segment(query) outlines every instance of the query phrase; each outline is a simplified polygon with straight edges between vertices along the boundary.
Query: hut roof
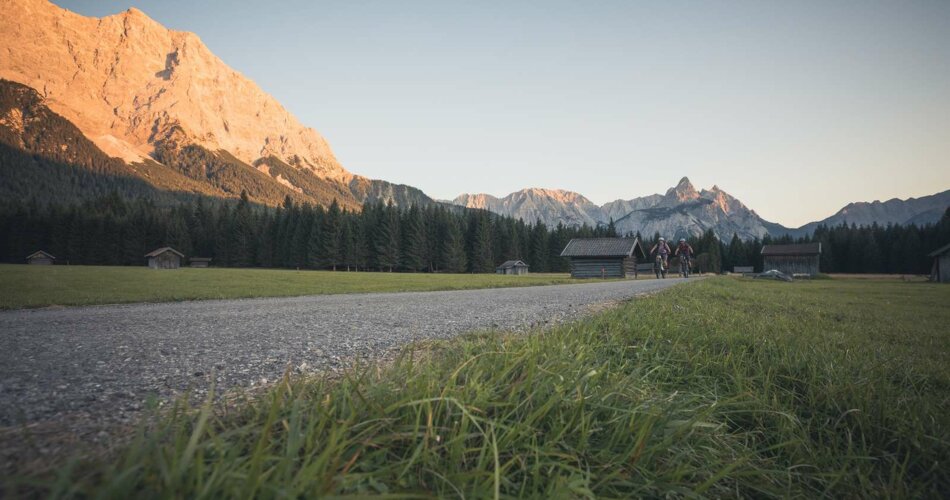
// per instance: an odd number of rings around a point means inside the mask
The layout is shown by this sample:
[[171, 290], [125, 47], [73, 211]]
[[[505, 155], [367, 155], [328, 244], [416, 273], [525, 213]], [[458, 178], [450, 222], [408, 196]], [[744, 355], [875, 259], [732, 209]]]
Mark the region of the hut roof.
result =
[[821, 254], [821, 242], [814, 242], [816, 243], [796, 244], [774, 245], [764, 245], [761, 251], [761, 255], [766, 256], [812, 256]]
[[170, 247], [162, 247], [155, 250], [145, 255], [145, 257], [155, 257], [166, 252], [172, 252], [180, 257], [184, 257], [184, 254]]
[[928, 254], [929, 257], [936, 257], [940, 255], [942, 255], [950, 251], [950, 244], [948, 244]]
[[31, 259], [37, 257], [44, 257], [55, 260], [57, 258], [52, 255], [42, 250], [39, 250], [31, 254], [25, 258], [27, 259]]
[[526, 263], [520, 260], [508, 260], [501, 264], [495, 269], [508, 269], [514, 267], [530, 267]]
[[638, 239], [636, 238], [577, 238], [571, 240], [560, 254], [561, 257], [629, 257], [637, 252], [639, 256], [644, 257], [645, 255]]
[[189, 258], [189, 261], [194, 262], [208, 262], [212, 261], [212, 258], [208, 257], [193, 257]]

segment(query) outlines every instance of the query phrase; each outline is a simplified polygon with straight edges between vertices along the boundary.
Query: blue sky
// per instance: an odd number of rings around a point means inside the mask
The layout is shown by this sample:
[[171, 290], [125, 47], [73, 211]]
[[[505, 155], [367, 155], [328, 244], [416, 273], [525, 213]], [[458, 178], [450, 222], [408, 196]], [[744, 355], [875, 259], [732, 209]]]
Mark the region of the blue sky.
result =
[[103, 16], [135, 6], [169, 28], [195, 32], [218, 56], [280, 100], [300, 120], [325, 135], [344, 166], [355, 173], [412, 185], [437, 198], [451, 198], [464, 191], [503, 195], [524, 187], [562, 188], [580, 192], [597, 203], [665, 191], [686, 174], [699, 187], [721, 186], [769, 220], [795, 226], [830, 215], [849, 202], [927, 195], [950, 188], [950, 2], [876, 2], [868, 1], [632, 2], [293, 1], [271, 2], [152, 0], [56, 0], [57, 4], [85, 15]]

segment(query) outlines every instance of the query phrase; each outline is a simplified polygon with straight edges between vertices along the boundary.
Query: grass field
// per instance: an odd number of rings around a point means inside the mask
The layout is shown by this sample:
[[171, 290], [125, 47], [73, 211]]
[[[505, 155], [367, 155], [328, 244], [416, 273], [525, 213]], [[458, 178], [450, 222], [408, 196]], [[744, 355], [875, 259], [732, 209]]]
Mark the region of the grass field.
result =
[[39, 266], [0, 264], [0, 309], [41, 307], [55, 305], [80, 305], [137, 302], [157, 302], [199, 299], [218, 299], [374, 292], [431, 291], [578, 283], [565, 274], [531, 274], [524, 276], [511, 276], [484, 274], [369, 273], [262, 269], [236, 269], [220, 268], [198, 269], [184, 268], [176, 270], [159, 271], [141, 267], [73, 266]]
[[286, 379], [268, 393], [228, 407], [174, 412], [112, 459], [99, 462], [77, 462], [50, 477], [10, 479], [8, 494], [21, 487], [50, 496], [155, 497], [285, 497], [382, 494], [400, 498], [424, 496], [471, 497], [776, 497], [940, 497], [950, 491], [950, 307], [950, 287], [925, 283], [831, 280], [782, 283], [736, 278], [714, 278], [677, 287], [609, 310], [583, 321], [528, 335], [489, 332], [409, 347], [395, 363], [357, 368], [343, 379]]

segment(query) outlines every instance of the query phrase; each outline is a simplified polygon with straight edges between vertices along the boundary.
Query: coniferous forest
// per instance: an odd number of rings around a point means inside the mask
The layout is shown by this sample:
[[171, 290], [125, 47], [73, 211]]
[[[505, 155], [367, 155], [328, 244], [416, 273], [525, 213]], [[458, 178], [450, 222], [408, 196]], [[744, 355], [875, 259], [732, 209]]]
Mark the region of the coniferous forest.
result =
[[402, 209], [381, 203], [365, 204], [359, 212], [342, 209], [334, 202], [327, 208], [286, 200], [280, 208], [270, 208], [251, 204], [244, 195], [237, 203], [203, 197], [171, 207], [157, 205], [147, 200], [128, 201], [116, 194], [69, 206], [35, 203], [9, 203], [0, 207], [0, 260], [22, 264], [25, 256], [41, 248], [57, 257], [57, 263], [100, 265], [144, 265], [144, 254], [159, 247], [170, 246], [189, 256], [212, 257], [212, 265], [232, 267], [273, 267], [365, 271], [454, 272], [493, 272], [498, 263], [512, 258], [528, 261], [532, 272], [567, 272], [567, 263], [557, 255], [572, 237], [615, 236], [612, 227], [549, 228], [542, 224], [529, 224], [486, 212], [438, 204]]
[[[447, 272], [493, 273], [496, 265], [511, 258], [527, 261], [532, 272], [568, 272], [568, 262], [558, 255], [571, 238], [618, 236], [612, 224], [596, 228], [548, 227], [541, 222], [530, 223], [481, 211], [439, 204], [401, 208], [380, 203], [365, 203], [360, 211], [346, 210], [334, 202], [327, 208], [287, 200], [277, 209], [252, 204], [245, 195], [237, 202], [201, 197], [172, 206], [155, 204], [147, 199], [130, 201], [115, 193], [77, 204], [64, 204], [8, 201], [0, 206], [0, 261], [22, 264], [26, 255], [42, 248], [55, 255], [59, 264], [112, 265], [144, 265], [144, 254], [161, 246], [171, 246], [188, 256], [211, 257], [216, 267], [271, 267], [360, 271]], [[766, 244], [822, 241], [821, 271], [825, 272], [929, 274], [931, 263], [926, 254], [950, 241], [950, 208], [938, 223], [922, 226], [910, 225], [817, 227], [813, 235], [796, 239], [787, 236], [744, 241], [734, 235], [729, 241], [721, 241], [710, 231], [689, 241], [697, 254], [696, 265], [703, 272], [716, 272], [749, 265], [761, 270], [761, 247]], [[657, 234], [642, 240], [646, 252], [661, 235]]]

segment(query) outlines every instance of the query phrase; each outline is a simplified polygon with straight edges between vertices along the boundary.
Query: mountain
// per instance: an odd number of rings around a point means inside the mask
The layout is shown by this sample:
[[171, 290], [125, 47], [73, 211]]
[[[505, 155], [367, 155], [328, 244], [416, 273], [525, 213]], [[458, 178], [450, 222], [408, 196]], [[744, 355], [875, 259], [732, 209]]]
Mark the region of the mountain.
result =
[[559, 223], [569, 226], [580, 226], [584, 224], [595, 226], [603, 221], [602, 209], [583, 196], [573, 192], [561, 190], [532, 188], [515, 192], [501, 199], [485, 194], [461, 195], [451, 202], [469, 208], [482, 209], [532, 222], [539, 220], [550, 226], [555, 226]]
[[622, 233], [639, 231], [643, 236], [651, 236], [656, 233], [663, 236], [677, 238], [691, 236], [698, 236], [710, 229], [721, 239], [729, 239], [734, 233], [744, 239], [761, 238], [769, 232], [761, 218], [741, 202], [716, 186], [708, 190], [697, 191], [685, 176], [675, 187], [669, 189], [665, 195], [659, 198], [653, 197], [655, 204], [634, 210], [615, 220], [617, 230]]
[[568, 191], [547, 189], [524, 189], [499, 199], [488, 194], [460, 195], [451, 203], [471, 208], [479, 208], [531, 222], [539, 220], [548, 225], [564, 224], [570, 226], [590, 225], [607, 225], [612, 218], [619, 233], [638, 232], [648, 238], [656, 233], [671, 238], [700, 235], [711, 228], [720, 239], [729, 239], [734, 233], [744, 239], [761, 238], [767, 234], [774, 236], [790, 235], [796, 237], [812, 233], [819, 224], [831, 226], [843, 223], [860, 225], [881, 224], [925, 224], [937, 222], [950, 206], [950, 190], [924, 197], [911, 199], [851, 203], [832, 216], [797, 228], [789, 228], [763, 219], [740, 201], [716, 186], [698, 191], [685, 176], [663, 195], [655, 194], [627, 200], [617, 200], [598, 206], [580, 194]]
[[812, 222], [798, 228], [789, 230], [789, 234], [796, 235], [801, 235], [813, 232], [818, 225], [835, 226], [842, 224], [869, 225], [876, 223], [880, 225], [893, 224], [915, 224], [920, 225], [938, 222], [950, 205], [950, 189], [933, 195], [903, 200], [895, 198], [883, 202], [879, 201], [850, 203], [831, 216], [820, 221]]
[[107, 156], [73, 124], [49, 109], [33, 88], [0, 79], [0, 199], [6, 200], [30, 198], [73, 201], [92, 196], [102, 196], [117, 191], [129, 197], [147, 197], [162, 202], [172, 202], [191, 195], [227, 196], [224, 192], [209, 185], [190, 178], [147, 159], [130, 165], [120, 159]]
[[346, 207], [378, 199], [404, 204], [432, 202], [418, 189], [360, 177], [342, 167], [325, 139], [314, 130], [303, 125], [269, 94], [214, 55], [195, 34], [169, 30], [136, 9], [101, 18], [84, 17], [42, 0], [0, 0], [0, 54], [0, 78], [33, 88], [45, 107], [80, 131], [103, 154], [123, 160], [129, 175], [139, 175], [134, 164], [162, 168], [207, 185], [201, 189], [234, 197], [245, 189], [253, 199], [274, 205], [289, 193], [306, 201], [325, 204], [335, 197]]
[[627, 200], [617, 200], [598, 206], [579, 194], [569, 191], [546, 189], [526, 189], [498, 198], [485, 194], [461, 195], [452, 202], [470, 208], [479, 208], [531, 222], [539, 220], [548, 225], [564, 224], [570, 226], [591, 225], [606, 225], [613, 218], [618, 231], [622, 233], [639, 231], [643, 235], [652, 235], [656, 232], [669, 237], [697, 236], [711, 228], [719, 237], [729, 238], [734, 232], [745, 238], [761, 237], [768, 233], [767, 223], [738, 200], [715, 186], [709, 190], [697, 191], [685, 176], [678, 184], [663, 195], [656, 194]]

